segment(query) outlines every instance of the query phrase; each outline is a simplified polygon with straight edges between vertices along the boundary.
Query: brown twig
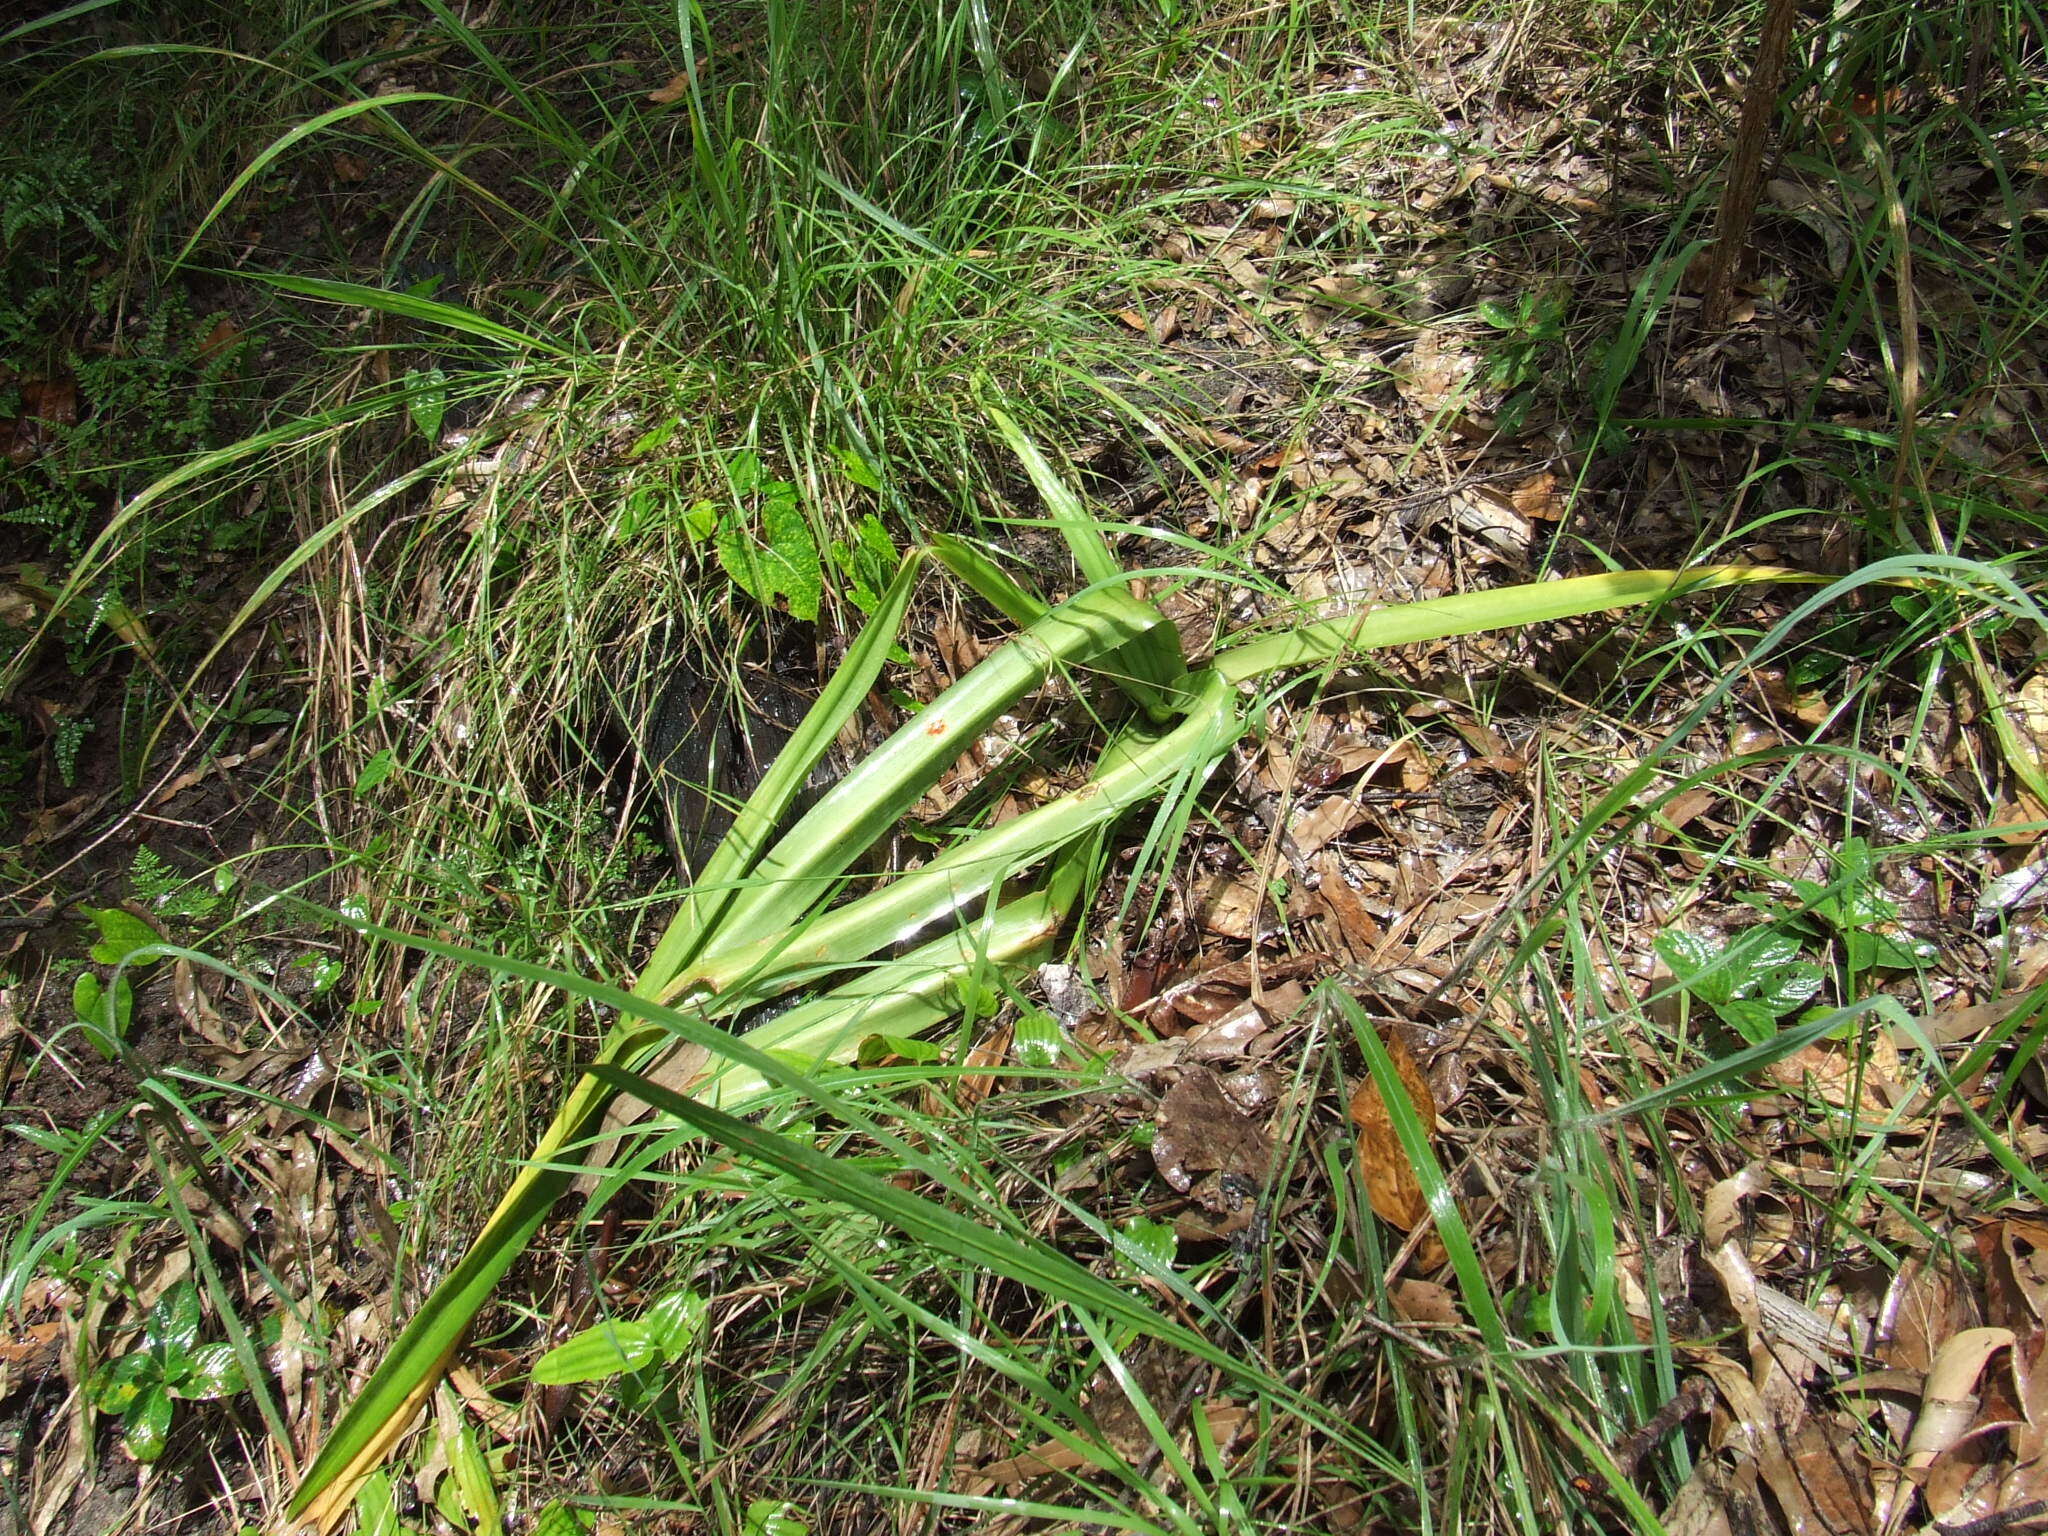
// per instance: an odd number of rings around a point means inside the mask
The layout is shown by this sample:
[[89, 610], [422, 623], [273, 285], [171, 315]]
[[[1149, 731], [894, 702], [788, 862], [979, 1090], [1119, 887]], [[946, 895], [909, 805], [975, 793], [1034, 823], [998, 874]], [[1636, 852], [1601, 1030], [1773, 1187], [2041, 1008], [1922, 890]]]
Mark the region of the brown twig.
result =
[[1731, 156], [1704, 292], [1702, 322], [1707, 329], [1717, 329], [1726, 323], [1732, 304], [1734, 282], [1761, 190], [1764, 149], [1779, 96], [1797, 0], [1770, 0], [1763, 26], [1755, 68], [1746, 91]]

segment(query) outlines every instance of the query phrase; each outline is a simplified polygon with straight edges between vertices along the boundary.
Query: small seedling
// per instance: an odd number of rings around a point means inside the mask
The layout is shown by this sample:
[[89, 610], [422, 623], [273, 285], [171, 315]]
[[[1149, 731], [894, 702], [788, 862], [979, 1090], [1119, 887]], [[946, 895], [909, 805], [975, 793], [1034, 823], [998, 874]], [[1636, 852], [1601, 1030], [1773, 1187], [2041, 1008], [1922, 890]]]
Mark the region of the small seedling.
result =
[[93, 1384], [93, 1402], [100, 1412], [120, 1416], [124, 1447], [136, 1461], [147, 1464], [159, 1460], [165, 1451], [177, 1400], [212, 1401], [239, 1394], [248, 1386], [231, 1346], [225, 1342], [200, 1343], [201, 1302], [196, 1288], [188, 1279], [173, 1286], [150, 1308], [139, 1347], [102, 1367]]
[[674, 1290], [656, 1299], [637, 1320], [611, 1319], [583, 1330], [545, 1353], [534, 1365], [530, 1378], [536, 1385], [568, 1385], [623, 1378], [621, 1396], [629, 1401], [652, 1401], [666, 1391], [665, 1368], [690, 1349], [703, 1331], [707, 1310], [705, 1299], [689, 1290]]
[[809, 1528], [797, 1506], [791, 1500], [759, 1499], [751, 1502], [747, 1510], [744, 1530], [745, 1536], [808, 1536]]
[[1478, 305], [1478, 317], [1497, 334], [1487, 351], [1485, 381], [1506, 395], [1498, 413], [1503, 426], [1512, 430], [1525, 420], [1536, 396], [1536, 384], [1544, 373], [1547, 353], [1562, 339], [1565, 310], [1562, 301], [1554, 296], [1525, 291], [1513, 307], [1491, 299]]
[[1841, 946], [1842, 956], [1851, 975], [1860, 975], [1875, 970], [1923, 970], [1939, 958], [1936, 945], [1898, 932], [1900, 909], [1882, 892], [1877, 880], [1875, 854], [1866, 838], [1847, 837], [1832, 857], [1837, 872], [1831, 884], [1798, 878], [1789, 882], [1802, 907], [1792, 917], [1813, 920]]
[[1820, 966], [1802, 957], [1800, 941], [1770, 925], [1763, 925], [1726, 940], [1675, 928], [1659, 934], [1655, 942], [1656, 952], [1672, 972], [1681, 991], [1708, 1007], [1746, 1041], [1759, 1044], [1776, 1034], [1779, 1019], [1810, 1002], [1825, 981]]
[[111, 988], [93, 971], [84, 971], [74, 981], [72, 999], [74, 1014], [94, 1048], [107, 1060], [115, 1058], [133, 1020], [134, 995], [128, 972], [153, 964], [153, 956], [131, 964], [131, 957], [160, 941], [158, 934], [140, 919], [120, 908], [83, 908], [101, 932], [88, 954], [92, 961], [117, 968]]
[[[741, 505], [720, 516], [714, 540], [719, 562], [736, 585], [764, 606], [772, 606], [778, 594], [786, 600], [789, 612], [799, 619], [816, 620], [822, 598], [823, 580], [819, 551], [794, 483], [766, 479], [758, 459], [750, 453], [736, 454], [728, 470]], [[752, 502], [752, 516], [745, 508]]]

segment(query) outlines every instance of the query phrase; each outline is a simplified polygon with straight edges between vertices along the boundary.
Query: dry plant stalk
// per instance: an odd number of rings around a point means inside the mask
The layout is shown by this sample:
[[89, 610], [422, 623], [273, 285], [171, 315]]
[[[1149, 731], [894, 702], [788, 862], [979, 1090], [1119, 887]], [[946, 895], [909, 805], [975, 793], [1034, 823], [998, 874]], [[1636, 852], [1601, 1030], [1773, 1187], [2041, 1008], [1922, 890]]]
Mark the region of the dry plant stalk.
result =
[[1711, 252], [1704, 292], [1702, 319], [1705, 326], [1714, 330], [1725, 324], [1732, 305], [1734, 280], [1761, 191], [1764, 148], [1779, 97], [1797, 0], [1771, 0], [1763, 25], [1756, 66], [1745, 94], [1719, 214], [1717, 236]]

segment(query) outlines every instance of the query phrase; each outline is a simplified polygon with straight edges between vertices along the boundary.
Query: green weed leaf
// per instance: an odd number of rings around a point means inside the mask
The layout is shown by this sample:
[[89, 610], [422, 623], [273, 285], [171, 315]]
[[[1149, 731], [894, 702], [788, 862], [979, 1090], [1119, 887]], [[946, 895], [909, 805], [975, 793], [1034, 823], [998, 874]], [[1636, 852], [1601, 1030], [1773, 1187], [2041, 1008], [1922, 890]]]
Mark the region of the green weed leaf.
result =
[[662, 1295], [646, 1309], [639, 1321], [663, 1359], [672, 1360], [688, 1349], [701, 1334], [708, 1312], [708, 1304], [702, 1296], [688, 1290], [675, 1290]]
[[90, 956], [94, 961], [107, 965], [119, 965], [126, 961], [135, 951], [160, 942], [160, 936], [146, 922], [120, 908], [97, 909], [88, 907], [83, 909], [99, 929], [102, 938], [91, 947]]
[[932, 1042], [898, 1035], [875, 1034], [865, 1037], [857, 1048], [856, 1061], [860, 1066], [871, 1067], [892, 1061], [924, 1064], [940, 1060], [944, 1054], [944, 1048]]
[[759, 456], [750, 450], [739, 450], [731, 455], [727, 462], [728, 477], [735, 493], [741, 496], [750, 495], [762, 487], [765, 479], [765, 470]]
[[753, 1501], [748, 1507], [743, 1536], [808, 1536], [809, 1527], [797, 1514], [795, 1506], [788, 1501], [765, 1499]]
[[532, 1536], [586, 1536], [596, 1528], [596, 1518], [594, 1514], [557, 1502], [549, 1505], [539, 1513], [532, 1528]]
[[643, 1323], [615, 1319], [588, 1328], [546, 1352], [534, 1365], [529, 1378], [538, 1385], [566, 1385], [602, 1380], [636, 1370], [660, 1357], [663, 1352], [655, 1333]]
[[1172, 1224], [1143, 1217], [1133, 1217], [1118, 1228], [1113, 1239], [1117, 1253], [1141, 1271], [1148, 1272], [1171, 1269], [1177, 1255], [1178, 1237]]
[[1721, 955], [1721, 946], [1716, 940], [1676, 928], [1663, 931], [1654, 939], [1654, 949], [1684, 990], [1710, 1006], [1723, 1004], [1732, 999], [1734, 980], [1732, 970], [1712, 970]]
[[737, 585], [765, 607], [771, 605], [778, 594], [785, 598], [791, 615], [807, 620], [816, 619], [822, 599], [822, 571], [817, 547], [793, 486], [778, 481], [765, 488], [761, 500], [759, 537], [746, 530], [740, 518], [724, 518], [717, 532], [716, 549], [720, 563]]
[[200, 1346], [191, 1353], [182, 1379], [175, 1389], [175, 1396], [200, 1401], [211, 1401], [237, 1395], [247, 1389], [246, 1377], [230, 1343], [223, 1341]]
[[435, 368], [428, 370], [408, 370], [405, 380], [408, 411], [415, 427], [430, 444], [438, 441], [445, 416], [447, 400], [447, 382], [444, 370]]
[[878, 474], [857, 451], [849, 447], [842, 447], [834, 450], [848, 479], [858, 486], [871, 491], [880, 491], [881, 483]]
[[131, 1458], [147, 1465], [161, 1458], [166, 1447], [174, 1406], [169, 1395], [161, 1385], [153, 1384], [144, 1389], [123, 1415], [123, 1442]]
[[160, 1374], [159, 1362], [146, 1351], [137, 1350], [103, 1367], [94, 1386], [94, 1404], [100, 1411], [112, 1414], [125, 1414]]
[[380, 750], [369, 759], [359, 773], [353, 785], [353, 792], [359, 796], [366, 794], [387, 780], [397, 768], [396, 752], [389, 748]]
[[502, 1510], [489, 1465], [473, 1430], [467, 1420], [456, 1422], [452, 1432], [444, 1435], [443, 1442], [451, 1476], [462, 1504], [474, 1521], [479, 1536], [493, 1536], [502, 1531]]
[[200, 1299], [196, 1287], [188, 1281], [183, 1281], [168, 1289], [152, 1308], [145, 1329], [145, 1343], [162, 1356], [173, 1358], [187, 1355], [197, 1345], [202, 1320]]
[[1064, 1052], [1064, 1039], [1058, 1023], [1050, 1015], [1038, 1010], [1028, 1010], [1020, 1014], [1014, 1026], [1013, 1049], [1016, 1059], [1022, 1066], [1048, 1070], [1058, 1065]]

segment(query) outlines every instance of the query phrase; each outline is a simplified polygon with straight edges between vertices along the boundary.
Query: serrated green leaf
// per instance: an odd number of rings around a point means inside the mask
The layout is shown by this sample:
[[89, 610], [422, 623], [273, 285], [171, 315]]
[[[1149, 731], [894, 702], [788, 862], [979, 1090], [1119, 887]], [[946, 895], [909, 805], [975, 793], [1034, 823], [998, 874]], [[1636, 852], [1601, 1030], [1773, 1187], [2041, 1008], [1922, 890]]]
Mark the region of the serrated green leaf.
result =
[[740, 588], [766, 607], [779, 595], [785, 598], [792, 616], [814, 621], [822, 601], [822, 572], [816, 544], [792, 488], [787, 494], [764, 495], [758, 537], [748, 531], [739, 518], [727, 518], [719, 525], [715, 547], [721, 565]]
[[1826, 978], [1820, 966], [1810, 961], [1800, 960], [1771, 971], [1762, 977], [1754, 1000], [1777, 1017], [1806, 1006], [1821, 989]]
[[530, 1374], [533, 1382], [540, 1385], [576, 1384], [605, 1379], [635, 1370], [657, 1358], [661, 1351], [655, 1335], [643, 1323], [625, 1320], [611, 1320], [588, 1328], [546, 1352], [535, 1364]]
[[798, 499], [793, 495], [769, 498], [763, 505], [763, 531], [771, 554], [782, 566], [784, 574], [778, 578], [778, 584], [788, 600], [791, 613], [801, 619], [816, 620], [822, 600], [822, 570], [814, 538]]
[[898, 1035], [876, 1034], [863, 1038], [856, 1051], [856, 1063], [864, 1067], [872, 1067], [890, 1059], [920, 1064], [941, 1060], [945, 1048], [932, 1042]]
[[1732, 941], [1725, 952], [1727, 969], [1735, 977], [1730, 994], [1737, 999], [1754, 996], [1766, 987], [1771, 974], [1793, 963], [1800, 955], [1800, 946], [1797, 940], [1775, 929], [1766, 927], [1751, 930]]

